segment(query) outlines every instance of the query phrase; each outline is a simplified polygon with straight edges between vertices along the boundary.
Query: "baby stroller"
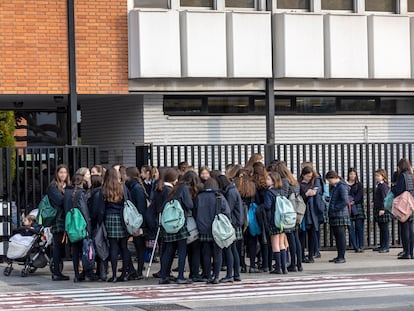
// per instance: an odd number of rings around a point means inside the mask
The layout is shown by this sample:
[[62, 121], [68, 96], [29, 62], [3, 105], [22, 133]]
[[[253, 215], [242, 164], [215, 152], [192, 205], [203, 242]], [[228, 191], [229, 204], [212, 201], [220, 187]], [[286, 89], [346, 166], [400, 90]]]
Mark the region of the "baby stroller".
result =
[[[52, 241], [52, 235], [49, 228], [42, 228], [38, 231], [31, 228], [23, 231], [19, 231], [10, 238], [7, 254], [7, 261], [8, 265], [3, 272], [5, 276], [9, 276], [13, 269], [13, 261], [24, 266], [21, 272], [21, 276], [25, 277], [30, 273], [34, 273], [39, 268], [44, 268], [48, 263], [52, 270], [52, 263], [47, 253], [47, 249]], [[60, 272], [63, 268], [62, 262], [59, 266]]]

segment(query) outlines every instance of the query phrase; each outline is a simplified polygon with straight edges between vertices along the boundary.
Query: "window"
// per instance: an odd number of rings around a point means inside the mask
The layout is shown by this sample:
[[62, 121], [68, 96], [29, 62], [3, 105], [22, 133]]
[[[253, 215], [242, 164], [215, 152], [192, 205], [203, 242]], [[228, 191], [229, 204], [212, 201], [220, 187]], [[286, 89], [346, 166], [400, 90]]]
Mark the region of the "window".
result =
[[295, 9], [310, 10], [310, 0], [277, 0], [277, 8], [280, 9]]
[[414, 99], [412, 98], [390, 98], [382, 97], [381, 100], [380, 113], [383, 114], [414, 114]]
[[296, 113], [314, 113], [318, 114], [331, 113], [336, 113], [336, 97], [296, 97]]
[[365, 10], [368, 11], [387, 12], [391, 12], [395, 13], [396, 11], [396, 0], [365, 0]]
[[247, 96], [245, 97], [208, 97], [208, 113], [217, 114], [247, 114], [249, 113], [249, 97]]
[[414, 12], [414, 0], [408, 0], [408, 12]]
[[213, 6], [213, 0], [180, 0], [180, 6], [183, 7], [205, 7], [212, 8]]
[[229, 8], [255, 8], [255, 0], [225, 0], [225, 6]]
[[374, 98], [345, 98], [347, 99], [342, 99], [340, 100], [340, 104], [337, 110], [338, 113], [351, 114], [374, 114], [377, 110], [376, 99]]
[[164, 113], [168, 115], [178, 115], [195, 114], [199, 114], [203, 112], [203, 102], [201, 97], [187, 97], [181, 98], [173, 96], [164, 96]]
[[[293, 110], [292, 109], [292, 98], [289, 97], [285, 98], [281, 98], [277, 97], [279, 98], [275, 98], [275, 113], [278, 114], [292, 114]], [[266, 114], [266, 102], [264, 97], [260, 98], [255, 98], [254, 101], [254, 105], [253, 110], [255, 114], [264, 115]]]
[[353, 0], [322, 0], [321, 3], [321, 9], [324, 10], [340, 10], [353, 11]]
[[168, 9], [168, 0], [134, 0], [134, 7], [137, 8], [159, 8]]

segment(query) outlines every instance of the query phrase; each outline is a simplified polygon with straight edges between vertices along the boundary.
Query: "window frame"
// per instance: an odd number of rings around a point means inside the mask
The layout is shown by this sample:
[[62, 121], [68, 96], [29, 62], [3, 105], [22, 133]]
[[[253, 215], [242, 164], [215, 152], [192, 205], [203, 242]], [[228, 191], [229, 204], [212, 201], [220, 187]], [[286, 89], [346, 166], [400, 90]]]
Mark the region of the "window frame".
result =
[[254, 0], [254, 6], [253, 8], [247, 7], [234, 7], [226, 6], [225, 0], [223, 0], [224, 2], [224, 7], [225, 11], [258, 11], [259, 9], [259, 0]]
[[166, 4], [166, 8], [164, 7], [140, 7], [135, 5], [135, 0], [133, 0], [133, 9], [152, 10], [152, 9], [161, 10], [167, 10], [171, 9], [171, 4], [170, 0], [165, 0]]
[[312, 1], [314, 0], [309, 0], [309, 8], [307, 9], [301, 9], [287, 8], [289, 9], [280, 8], [279, 9], [278, 4], [276, 4], [276, 12], [311, 12], [312, 6]]
[[354, 7], [350, 10], [345, 10], [327, 9], [323, 9], [322, 6], [322, 0], [321, 1], [321, 12], [326, 13], [335, 13], [339, 14], [348, 13], [355, 13], [356, 11], [356, 5], [355, 1], [352, 1], [352, 7]]
[[182, 6], [181, 4], [181, 0], [179, 0], [179, 6], [180, 10], [187, 10], [189, 11], [194, 10], [199, 11], [197, 10], [206, 11], [210, 11], [215, 10], [215, 1], [217, 0], [211, 0], [211, 7], [207, 7], [191, 6]]
[[[371, 11], [366, 9], [366, 0], [361, 0], [359, 1], [364, 1], [365, 13], [366, 14], [368, 13], [374, 15], [393, 15], [398, 14], [398, 5], [397, 1], [399, 0], [393, 0], [395, 5], [395, 10], [393, 11]], [[407, 7], [408, 9], [408, 6]]]

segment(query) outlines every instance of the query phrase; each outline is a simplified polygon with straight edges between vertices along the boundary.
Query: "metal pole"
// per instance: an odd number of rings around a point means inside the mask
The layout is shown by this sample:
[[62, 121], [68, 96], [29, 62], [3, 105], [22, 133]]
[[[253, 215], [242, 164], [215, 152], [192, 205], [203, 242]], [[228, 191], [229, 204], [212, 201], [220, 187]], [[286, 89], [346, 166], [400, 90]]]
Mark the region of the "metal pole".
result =
[[274, 88], [273, 78], [268, 78], [266, 81], [266, 138], [265, 153], [265, 157], [266, 165], [269, 165], [272, 160], [274, 159], [275, 155], [275, 111]]
[[69, 81], [68, 116], [70, 126], [68, 135], [69, 139], [68, 143], [71, 145], [76, 146], [78, 145], [78, 139], [77, 116], [77, 101], [78, 103], [76, 88], [76, 63], [75, 56], [76, 58], [75, 43], [75, 9], [74, 0], [67, 0], [68, 26], [68, 59], [69, 77]]

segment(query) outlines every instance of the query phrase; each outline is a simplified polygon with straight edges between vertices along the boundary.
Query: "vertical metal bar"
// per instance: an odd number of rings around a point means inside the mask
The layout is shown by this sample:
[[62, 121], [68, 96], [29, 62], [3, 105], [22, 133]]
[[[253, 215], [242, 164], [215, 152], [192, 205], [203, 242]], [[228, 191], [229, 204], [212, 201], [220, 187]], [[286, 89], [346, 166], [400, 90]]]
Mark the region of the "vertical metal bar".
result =
[[198, 158], [198, 168], [200, 168], [202, 166], [201, 161], [201, 146], [199, 146], [201, 145], [197, 146]]
[[[225, 158], [225, 165], [230, 164], [228, 160], [229, 156], [228, 158], [228, 145], [226, 145], [224, 146]], [[233, 164], [235, 163], [230, 163]]]
[[3, 163], [3, 158], [4, 158], [3, 154], [4, 154], [5, 150], [4, 148], [0, 148], [0, 199], [3, 199], [4, 195], [4, 182], [3, 182], [5, 175]]
[[266, 136], [265, 155], [266, 165], [269, 165], [275, 152], [274, 148], [275, 146], [275, 99], [274, 86], [274, 82], [273, 78], [266, 79]]
[[[224, 167], [223, 167], [222, 158], [222, 153], [223, 145], [217, 145], [218, 153], [218, 170], [223, 171]], [[224, 166], [227, 164], [225, 162]]]

